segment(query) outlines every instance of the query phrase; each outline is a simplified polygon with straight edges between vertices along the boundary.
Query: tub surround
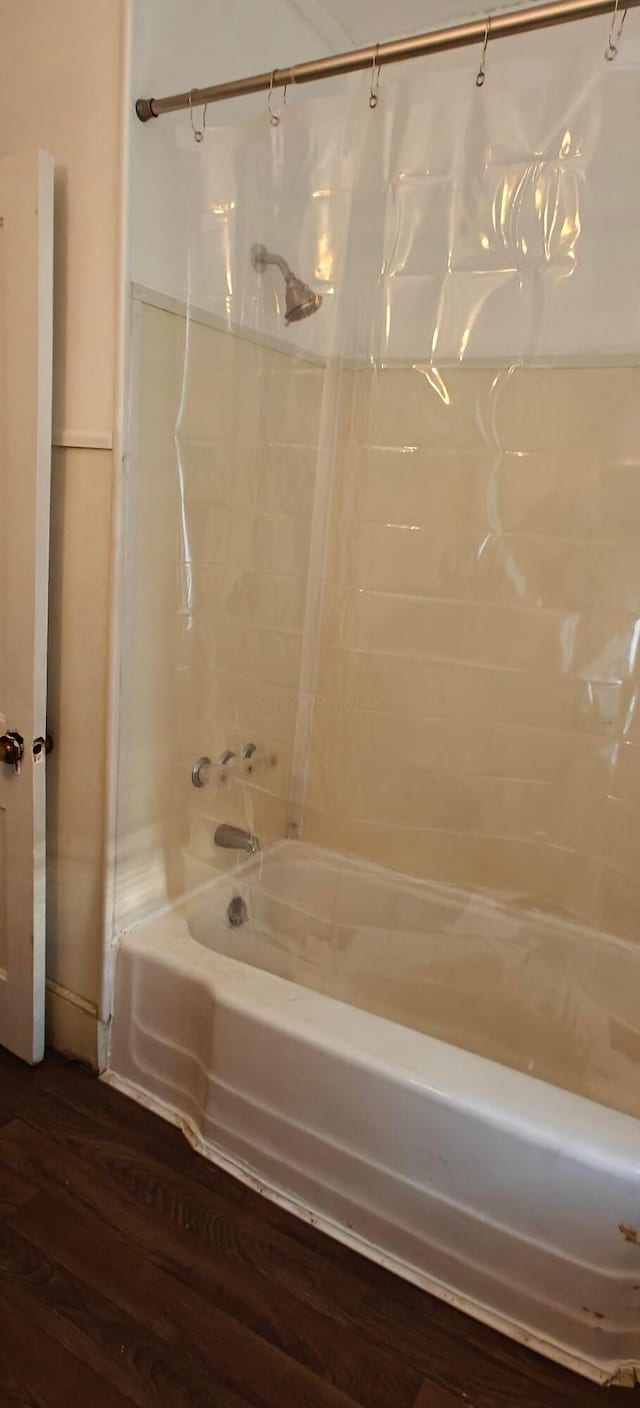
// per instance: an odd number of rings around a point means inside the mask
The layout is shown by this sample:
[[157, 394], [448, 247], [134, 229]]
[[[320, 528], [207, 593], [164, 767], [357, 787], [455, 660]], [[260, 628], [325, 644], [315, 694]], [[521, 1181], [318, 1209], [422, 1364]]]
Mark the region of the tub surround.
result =
[[[131, 495], [130, 670], [123, 685], [117, 931], [184, 893], [230, 862], [210, 845], [216, 823], [236, 824], [275, 842], [292, 827], [305, 840], [426, 879], [499, 895], [505, 900], [635, 941], [640, 900], [636, 861], [640, 839], [640, 767], [637, 636], [640, 583], [637, 524], [640, 501], [640, 368], [632, 366], [327, 365], [230, 329], [195, 309], [188, 329], [183, 305], [137, 289], [135, 303], [139, 422]], [[189, 783], [194, 758], [239, 749], [251, 737], [276, 765], [197, 791]]]

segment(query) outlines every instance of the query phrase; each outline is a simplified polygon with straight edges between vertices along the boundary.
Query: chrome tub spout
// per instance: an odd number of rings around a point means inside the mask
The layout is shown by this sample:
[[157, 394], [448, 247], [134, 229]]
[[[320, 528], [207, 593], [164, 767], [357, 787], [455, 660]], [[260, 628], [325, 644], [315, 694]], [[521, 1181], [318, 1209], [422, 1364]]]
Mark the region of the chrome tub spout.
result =
[[223, 848], [245, 851], [252, 854], [259, 852], [262, 848], [262, 843], [258, 837], [242, 828], [223, 823], [216, 828], [214, 835], [214, 844]]

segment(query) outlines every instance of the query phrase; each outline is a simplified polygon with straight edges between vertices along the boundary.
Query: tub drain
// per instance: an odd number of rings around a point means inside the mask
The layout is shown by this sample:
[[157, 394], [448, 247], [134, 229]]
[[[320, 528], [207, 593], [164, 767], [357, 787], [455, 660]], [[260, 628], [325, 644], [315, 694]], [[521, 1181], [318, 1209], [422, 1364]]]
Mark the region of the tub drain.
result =
[[227, 919], [229, 924], [234, 927], [239, 927], [248, 919], [248, 910], [245, 900], [240, 896], [234, 896], [230, 902], [227, 911]]

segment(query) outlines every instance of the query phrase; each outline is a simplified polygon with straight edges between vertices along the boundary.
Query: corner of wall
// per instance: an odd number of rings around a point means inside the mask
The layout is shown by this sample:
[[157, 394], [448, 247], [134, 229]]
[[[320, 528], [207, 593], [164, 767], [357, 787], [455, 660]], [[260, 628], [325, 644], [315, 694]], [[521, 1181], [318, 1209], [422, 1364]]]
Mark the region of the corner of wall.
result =
[[47, 979], [46, 992], [46, 1044], [66, 1056], [82, 1062], [95, 1070], [102, 1070], [103, 1062], [102, 1055], [105, 1044], [105, 1024], [99, 1020], [96, 1006], [52, 981]]

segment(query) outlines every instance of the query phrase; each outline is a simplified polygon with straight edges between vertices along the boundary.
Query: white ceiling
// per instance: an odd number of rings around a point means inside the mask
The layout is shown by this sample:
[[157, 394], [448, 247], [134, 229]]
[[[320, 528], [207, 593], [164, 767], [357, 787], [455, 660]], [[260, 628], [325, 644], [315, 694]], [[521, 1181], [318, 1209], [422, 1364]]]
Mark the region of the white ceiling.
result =
[[294, 7], [310, 21], [331, 49], [358, 47], [408, 34], [424, 32], [485, 14], [489, 10], [514, 9], [521, 8], [532, 0], [506, 0], [488, 5], [480, 0], [290, 0]]
[[478, 10], [478, 0], [392, 0], [332, 0], [322, 0], [323, 8], [341, 24], [353, 45], [363, 46], [369, 43], [409, 33], [431, 30], [461, 19]]

